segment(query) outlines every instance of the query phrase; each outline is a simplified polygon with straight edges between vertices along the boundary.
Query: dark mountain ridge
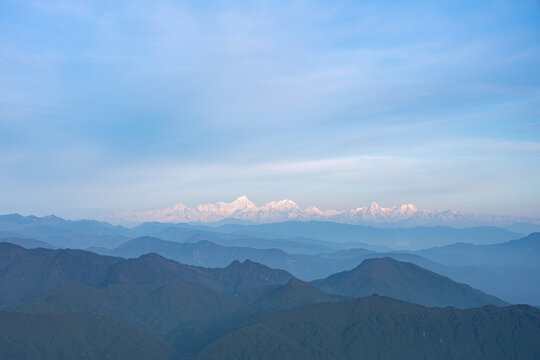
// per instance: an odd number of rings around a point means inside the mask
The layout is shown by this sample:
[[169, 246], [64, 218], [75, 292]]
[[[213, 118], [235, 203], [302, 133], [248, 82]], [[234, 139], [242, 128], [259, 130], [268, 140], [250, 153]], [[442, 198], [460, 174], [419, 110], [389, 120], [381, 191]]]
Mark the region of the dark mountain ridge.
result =
[[33, 314], [5, 312], [0, 312], [0, 358], [5, 359], [31, 360], [36, 359], [74, 359], [79, 358], [99, 360], [103, 359], [150, 360], [172, 359], [174, 354], [170, 347], [163, 342], [141, 332], [133, 327], [101, 315], [87, 313]]
[[355, 297], [364, 297], [375, 293], [410, 302], [427, 306], [452, 306], [460, 308], [469, 308], [490, 305], [502, 306], [507, 305], [504, 301], [475, 289], [465, 284], [458, 283], [448, 278], [422, 268], [412, 263], [402, 262], [389, 257], [364, 260], [360, 265], [353, 269], [332, 275], [325, 279], [313, 281], [312, 284], [324, 291], [335, 295]]
[[88, 286], [99, 287], [114, 284], [161, 284], [177, 280], [190, 282], [208, 287], [229, 296], [235, 296], [260, 286], [274, 284], [284, 284], [293, 277], [285, 271], [272, 269], [249, 261], [242, 263], [234, 263], [226, 268], [211, 269], [181, 264], [164, 258], [156, 254], [148, 254], [136, 259], [128, 259], [99, 255], [87, 251], [66, 249], [54, 250], [38, 248], [29, 250], [9, 243], [0, 243], [0, 285], [4, 290], [0, 295], [0, 304], [25, 299], [51, 289], [76, 281]]
[[307, 255], [289, 254], [279, 249], [257, 249], [246, 247], [232, 247], [219, 245], [208, 241], [202, 241], [195, 243], [179, 243], [151, 237], [141, 237], [129, 241], [117, 248], [112, 250], [94, 249], [105, 255], [128, 257], [136, 257], [149, 252], [153, 252], [182, 263], [207, 267], [224, 267], [236, 260], [240, 261], [251, 260], [273, 268], [281, 269], [291, 272], [295, 272], [296, 276], [311, 279], [318, 278], [322, 274], [332, 269], [332, 264], [328, 264], [325, 260], [315, 255]]
[[292, 358], [299, 360], [306, 359], [500, 359], [534, 359], [540, 357], [540, 311], [532, 307], [523, 305], [499, 308], [490, 306], [464, 310], [452, 308], [428, 308], [380, 296], [370, 296], [351, 301], [315, 304], [291, 310], [277, 311], [253, 320], [244, 326], [221, 337], [203, 350], [195, 359], [269, 359]]

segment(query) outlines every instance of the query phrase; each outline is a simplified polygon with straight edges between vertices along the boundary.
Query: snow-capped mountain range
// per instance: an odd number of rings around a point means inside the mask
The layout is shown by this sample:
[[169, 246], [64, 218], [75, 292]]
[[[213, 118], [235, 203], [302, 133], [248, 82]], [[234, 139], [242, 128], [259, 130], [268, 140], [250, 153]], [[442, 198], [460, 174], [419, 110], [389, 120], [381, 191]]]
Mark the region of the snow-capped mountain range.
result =
[[182, 223], [211, 223], [231, 219], [256, 223], [266, 223], [296, 220], [319, 220], [353, 224], [388, 224], [404, 226], [433, 225], [463, 226], [492, 225], [507, 225], [518, 222], [536, 223], [539, 219], [523, 218], [476, 213], [472, 214], [449, 210], [419, 210], [414, 204], [407, 204], [389, 207], [381, 207], [375, 202], [365, 207], [360, 207], [348, 210], [321, 210], [314, 206], [303, 209], [291, 200], [273, 201], [259, 207], [245, 196], [241, 196], [231, 202], [219, 202], [211, 204], [205, 204], [192, 208], [180, 203], [168, 208], [137, 212], [116, 213], [115, 218], [130, 223], [155, 222]]

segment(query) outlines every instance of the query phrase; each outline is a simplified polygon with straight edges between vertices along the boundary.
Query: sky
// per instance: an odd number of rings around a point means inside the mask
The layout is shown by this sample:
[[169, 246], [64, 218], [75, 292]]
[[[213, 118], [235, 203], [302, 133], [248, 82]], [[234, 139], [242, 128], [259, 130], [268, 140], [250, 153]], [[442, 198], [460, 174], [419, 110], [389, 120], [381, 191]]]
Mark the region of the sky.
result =
[[257, 204], [287, 198], [304, 207], [314, 205], [322, 209], [347, 209], [375, 202], [387, 206], [411, 202], [421, 208], [540, 217], [540, 1], [244, 1], [5, 1], [0, 2], [0, 213], [53, 214], [70, 218], [97, 217], [121, 211], [141, 211], [184, 203], [191, 206], [206, 202], [229, 201], [244, 193]]

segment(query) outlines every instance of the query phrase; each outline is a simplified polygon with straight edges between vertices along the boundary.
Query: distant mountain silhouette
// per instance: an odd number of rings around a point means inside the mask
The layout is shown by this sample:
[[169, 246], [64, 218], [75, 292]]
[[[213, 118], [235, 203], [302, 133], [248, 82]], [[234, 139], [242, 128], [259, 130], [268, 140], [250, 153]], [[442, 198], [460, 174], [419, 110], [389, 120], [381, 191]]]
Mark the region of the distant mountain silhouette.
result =
[[9, 215], [0, 215], [0, 237], [4, 238], [9, 237], [30, 238], [44, 241], [56, 247], [85, 248], [91, 246], [114, 247], [128, 240], [130, 236], [130, 230], [120, 226], [115, 226], [108, 223], [92, 220], [75, 220], [77, 221], [66, 220], [53, 215], [41, 217], [31, 216], [22, 216], [18, 214], [13, 214]]
[[245, 235], [250, 234], [254, 236], [271, 238], [280, 237], [290, 238], [299, 236], [334, 242], [360, 242], [397, 249], [417, 250], [435, 246], [441, 246], [458, 242], [469, 242], [477, 244], [490, 244], [517, 239], [523, 235], [505, 229], [485, 226], [458, 229], [444, 226], [421, 226], [409, 228], [378, 228], [369, 226], [353, 225], [321, 221], [289, 221], [285, 222], [255, 225], [222, 225], [215, 230], [226, 232], [237, 232]]
[[540, 232], [540, 224], [524, 223], [516, 223], [509, 225], [503, 227], [506, 229], [515, 232], [525, 234], [530, 234], [534, 232]]
[[529, 235], [523, 238], [502, 243], [489, 245], [476, 245], [464, 243], [459, 243], [442, 247], [431, 248], [417, 252], [420, 255], [438, 262], [444, 264], [461, 266], [466, 265], [514, 265], [534, 267], [540, 268], [540, 262], [537, 260], [540, 253], [540, 231]]
[[[442, 226], [430, 226], [382, 228], [323, 221], [289, 221], [277, 223], [252, 225], [227, 224], [215, 227], [186, 224], [156, 223], [145, 223], [133, 228], [112, 225], [108, 223], [92, 220], [67, 220], [54, 216], [37, 217], [14, 214], [0, 216], [0, 237], [31, 238], [47, 242], [55, 247], [86, 248], [91, 247], [114, 248], [132, 238], [143, 236], [151, 236], [171, 241], [182, 242], [192, 242], [207, 240], [226, 246], [245, 246], [255, 248], [278, 248], [294, 253], [312, 254], [347, 248], [362, 247], [377, 251], [386, 251], [386, 248], [413, 250], [452, 244], [458, 242], [468, 242], [476, 244], [491, 244], [520, 238], [523, 235], [506, 229], [485, 226], [459, 229]], [[308, 238], [307, 242], [301, 240]]]
[[256, 261], [264, 257], [278, 260], [287, 255], [284, 251], [276, 249], [256, 249], [245, 247], [228, 247], [219, 245], [209, 241], [202, 241], [194, 243], [179, 243], [146, 236], [137, 238], [129, 241], [109, 252], [109, 254], [125, 257], [137, 257], [150, 252], [154, 252], [183, 263], [198, 265], [203, 265], [209, 267], [223, 267], [235, 260], [242, 260], [251, 259]]
[[530, 306], [514, 306], [502, 308], [490, 307], [462, 310], [451, 308], [427, 308], [380, 296], [371, 296], [351, 301], [310, 305], [292, 310], [275, 312], [261, 317], [240, 328], [225, 335], [205, 348], [195, 359], [276, 359], [287, 358], [300, 360], [305, 359], [501, 359], [540, 359], [540, 327], [540, 311]]
[[368, 296], [375, 293], [418, 304], [429, 306], [452, 306], [460, 308], [468, 308], [489, 305], [495, 305], [502, 306], [507, 304], [494, 296], [488, 295], [465, 284], [458, 283], [446, 277], [437, 274], [411, 263], [402, 262], [386, 257], [365, 260], [362, 264], [352, 270], [334, 274], [325, 279], [313, 281], [312, 284], [324, 291], [336, 295], [359, 297]]
[[324, 267], [324, 260], [314, 255], [300, 255], [290, 254], [278, 249], [257, 249], [245, 247], [234, 247], [218, 245], [209, 241], [202, 241], [194, 243], [180, 243], [149, 237], [140, 237], [127, 242], [114, 250], [93, 249], [103, 254], [126, 257], [137, 257], [145, 253], [153, 252], [182, 263], [207, 267], [224, 267], [236, 260], [240, 261], [251, 260], [274, 268], [287, 270], [305, 278], [313, 279], [332, 270], [332, 265]]
[[151, 222], [153, 223], [144, 223], [129, 230], [133, 237], [149, 236], [169, 241], [193, 243], [203, 241], [209, 241], [223, 246], [242, 247], [248, 247], [258, 249], [279, 249], [291, 253], [314, 254], [322, 252], [327, 252], [351, 246], [359, 246], [359, 244], [338, 244], [330, 242], [301, 237], [285, 238], [267, 238], [251, 234], [244, 234], [241, 232], [234, 233], [222, 232], [219, 227], [211, 227], [202, 225], [159, 223]]
[[[434, 248], [417, 252], [391, 252], [377, 253], [364, 249], [353, 249], [328, 252], [316, 255], [291, 254], [275, 249], [256, 249], [244, 247], [223, 246], [206, 241], [184, 244], [148, 237], [143, 237], [129, 241], [118, 250], [100, 249], [93, 248], [92, 251], [102, 254], [130, 257], [134, 257], [151, 252], [156, 252], [165, 257], [187, 264], [206, 267], [226, 267], [231, 261], [251, 259], [272, 268], [285, 270], [297, 277], [307, 281], [323, 278], [335, 273], [354, 268], [364, 260], [375, 257], [391, 257], [401, 261], [411, 262], [426, 269], [451, 278], [456, 281], [466, 283], [482, 291], [495, 295], [506, 301], [517, 303], [539, 304], [540, 294], [540, 268], [536, 259], [540, 254], [540, 249], [534, 245], [535, 234], [532, 234], [527, 240], [482, 246], [474, 246], [461, 244], [439, 248]], [[529, 241], [529, 245], [522, 247], [517, 245]], [[472, 249], [469, 257], [468, 249]], [[500, 254], [495, 257], [490, 254]]]
[[6, 238], [0, 238], [0, 242], [5, 242], [14, 244], [28, 249], [39, 248], [44, 248], [48, 249], [52, 248], [52, 246], [46, 242], [32, 239], [22, 238], [12, 237], [8, 237]]

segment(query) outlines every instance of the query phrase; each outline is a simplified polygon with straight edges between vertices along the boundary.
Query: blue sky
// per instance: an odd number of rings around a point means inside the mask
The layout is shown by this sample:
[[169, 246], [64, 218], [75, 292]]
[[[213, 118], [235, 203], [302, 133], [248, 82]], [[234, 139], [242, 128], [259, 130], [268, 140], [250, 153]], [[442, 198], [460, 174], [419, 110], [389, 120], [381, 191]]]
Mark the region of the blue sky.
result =
[[70, 217], [95, 217], [119, 211], [159, 208], [182, 202], [189, 205], [232, 199], [244, 193], [258, 204], [288, 197], [301, 205], [340, 209], [366, 205], [375, 200], [385, 206], [410, 202], [424, 208], [540, 217], [540, 3], [536, 1], [339, 1], [191, 1], [6, 1], [0, 2], [0, 213], [55, 214]]

